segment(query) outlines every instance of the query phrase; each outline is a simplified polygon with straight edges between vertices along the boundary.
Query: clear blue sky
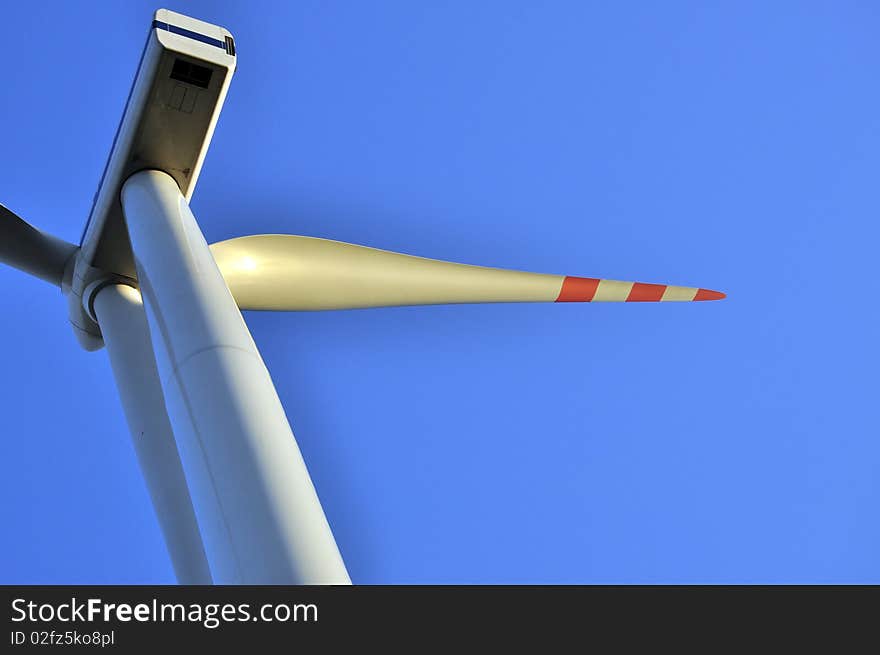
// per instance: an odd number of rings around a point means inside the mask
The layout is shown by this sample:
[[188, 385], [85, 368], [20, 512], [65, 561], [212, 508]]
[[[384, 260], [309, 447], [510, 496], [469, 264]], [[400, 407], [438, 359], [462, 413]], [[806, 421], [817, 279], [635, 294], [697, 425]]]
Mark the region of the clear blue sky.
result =
[[[702, 286], [728, 292], [727, 301], [686, 305], [512, 305], [411, 308], [303, 314], [250, 314], [245, 317], [266, 359], [354, 581], [363, 583], [880, 582], [880, 446], [876, 378], [880, 152], [879, 11], [866, 2], [587, 3], [583, 2], [178, 2], [167, 7], [225, 26], [236, 36], [240, 63], [192, 205], [209, 242], [251, 233], [280, 232], [320, 236], [449, 260], [548, 272]], [[169, 583], [174, 578], [132, 449], [105, 352], [85, 353], [76, 346], [59, 292], [5, 267], [0, 276], [5, 319], [0, 323], [0, 495], [0, 583]], [[40, 227], [78, 241], [156, 5], [144, 2], [59, 2], [5, 6], [0, 200]]]

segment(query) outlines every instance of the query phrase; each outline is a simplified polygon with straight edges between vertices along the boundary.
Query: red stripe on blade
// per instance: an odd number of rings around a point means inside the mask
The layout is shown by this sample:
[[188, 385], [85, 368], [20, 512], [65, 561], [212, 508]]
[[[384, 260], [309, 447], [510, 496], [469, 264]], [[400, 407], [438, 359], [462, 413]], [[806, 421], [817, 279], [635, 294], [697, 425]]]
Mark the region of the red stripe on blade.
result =
[[592, 278], [585, 278], [565, 276], [559, 295], [555, 302], [589, 302], [593, 299], [599, 284], [600, 280]]
[[634, 283], [628, 296], [625, 302], [655, 302], [661, 300], [668, 285], [640, 283]]
[[726, 294], [721, 292], [705, 289], [700, 288], [697, 292], [694, 298], [694, 302], [695, 301], [718, 300], [726, 298]]

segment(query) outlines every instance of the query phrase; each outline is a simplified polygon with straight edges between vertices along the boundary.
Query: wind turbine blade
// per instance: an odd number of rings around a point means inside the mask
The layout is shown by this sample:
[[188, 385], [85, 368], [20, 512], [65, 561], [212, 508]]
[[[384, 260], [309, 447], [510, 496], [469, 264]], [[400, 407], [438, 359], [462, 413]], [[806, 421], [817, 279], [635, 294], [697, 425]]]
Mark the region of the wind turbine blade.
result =
[[322, 310], [413, 305], [509, 302], [612, 302], [710, 300], [724, 298], [724, 294], [699, 288], [649, 284], [532, 273], [474, 266], [428, 259], [329, 240], [291, 235], [254, 235], [211, 244], [211, 251], [230, 290], [240, 309], [257, 310]]
[[77, 246], [36, 229], [4, 206], [0, 205], [0, 261], [60, 287], [66, 263], [77, 250]]

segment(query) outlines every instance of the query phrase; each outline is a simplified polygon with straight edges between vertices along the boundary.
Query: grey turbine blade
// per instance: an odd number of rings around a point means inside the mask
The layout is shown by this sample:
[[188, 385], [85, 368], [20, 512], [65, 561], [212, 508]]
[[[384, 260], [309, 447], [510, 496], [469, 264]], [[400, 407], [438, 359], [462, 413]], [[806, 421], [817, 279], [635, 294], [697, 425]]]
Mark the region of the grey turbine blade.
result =
[[75, 245], [45, 233], [32, 226], [4, 206], [0, 205], [0, 261], [60, 287], [66, 263], [77, 250]]

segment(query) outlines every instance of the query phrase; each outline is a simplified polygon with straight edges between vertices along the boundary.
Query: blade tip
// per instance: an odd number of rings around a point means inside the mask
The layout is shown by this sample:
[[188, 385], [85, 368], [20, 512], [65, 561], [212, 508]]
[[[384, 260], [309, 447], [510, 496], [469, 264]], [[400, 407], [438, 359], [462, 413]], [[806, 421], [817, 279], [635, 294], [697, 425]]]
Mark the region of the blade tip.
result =
[[721, 300], [727, 297], [725, 293], [717, 291], [706, 289], [700, 288], [694, 298], [694, 301], [700, 301]]

